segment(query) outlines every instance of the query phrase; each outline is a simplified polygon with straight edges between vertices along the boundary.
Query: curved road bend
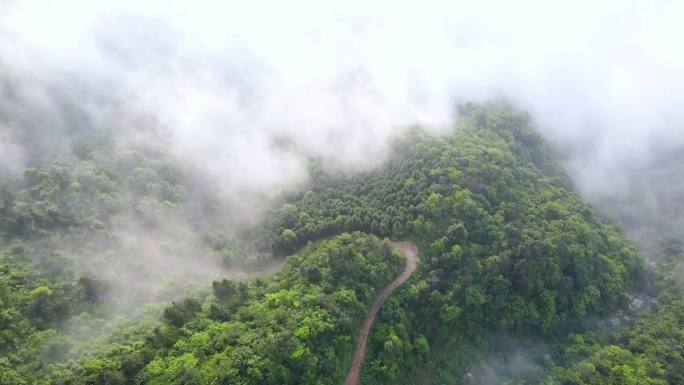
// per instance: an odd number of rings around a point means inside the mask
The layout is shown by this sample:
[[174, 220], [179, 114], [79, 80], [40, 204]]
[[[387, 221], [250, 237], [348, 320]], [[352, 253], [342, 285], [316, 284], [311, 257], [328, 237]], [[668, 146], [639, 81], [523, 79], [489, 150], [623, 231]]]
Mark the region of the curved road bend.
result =
[[399, 249], [405, 256], [406, 260], [406, 264], [402, 273], [380, 291], [369, 308], [358, 333], [358, 341], [348, 373], [345, 383], [345, 385], [358, 385], [360, 382], [360, 372], [365, 357], [367, 340], [379, 309], [388, 297], [398, 288], [409, 279], [416, 269], [420, 260], [415, 243], [408, 241], [392, 241], [392, 246]]

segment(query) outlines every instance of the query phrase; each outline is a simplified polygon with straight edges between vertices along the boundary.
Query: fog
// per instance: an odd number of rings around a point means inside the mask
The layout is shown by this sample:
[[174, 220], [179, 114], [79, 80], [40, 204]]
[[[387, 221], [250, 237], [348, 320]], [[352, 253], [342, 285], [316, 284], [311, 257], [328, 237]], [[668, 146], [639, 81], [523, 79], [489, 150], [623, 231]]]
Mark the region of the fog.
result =
[[[433, 128], [449, 128], [455, 103], [501, 97], [531, 112], [546, 136], [571, 153], [570, 166], [581, 187], [591, 193], [612, 189], [621, 178], [612, 172], [627, 162], [646, 162], [654, 140], [671, 145], [682, 143], [684, 50], [678, 49], [683, 5], [677, 2], [577, 2], [561, 5], [544, 2], [430, 2], [408, 7], [384, 1], [371, 6], [358, 1], [335, 7], [314, 2], [273, 3], [126, 1], [9, 2], [2, 5], [0, 23], [0, 62], [4, 79], [6, 120], [18, 130], [35, 130], [29, 146], [47, 131], [64, 131], [82, 123], [93, 129], [139, 130], [152, 124], [164, 130], [172, 147], [218, 174], [225, 188], [269, 189], [306, 178], [303, 157], [314, 154], [346, 167], [369, 167], [384, 151], [387, 141], [405, 125], [416, 123]], [[11, 167], [19, 157], [18, 142], [3, 132], [3, 165]], [[283, 151], [273, 144], [278, 138], [293, 142], [295, 150]]]
[[643, 216], [630, 214], [669, 211], [681, 195], [666, 186], [673, 178], [681, 185], [682, 156], [664, 157], [660, 154], [680, 154], [684, 144], [684, 50], [679, 48], [684, 4], [673, 1], [579, 1], [563, 4], [540, 1], [435, 1], [404, 5], [393, 2], [346, 2], [334, 5], [311, 1], [278, 2], [76, 1], [7, 1], [0, 6], [0, 173], [13, 176], [30, 163], [69, 151], [69, 135], [110, 132], [133, 143], [155, 144], [208, 174], [227, 200], [249, 211], [284, 188], [307, 182], [307, 159], [320, 156], [328, 166], [351, 172], [377, 166], [387, 153], [388, 143], [408, 125], [417, 124], [439, 132], [451, 129], [457, 103], [501, 98], [532, 113], [543, 135], [560, 149], [570, 173], [583, 193], [618, 218], [639, 222]]
[[[202, 194], [188, 192], [189, 209], [167, 212], [151, 227], [137, 211], [137, 197], [121, 197], [124, 207], [111, 217], [113, 231], [99, 233], [87, 231], [41, 242], [34, 246], [54, 264], [73, 262], [102, 294], [103, 311], [73, 317], [63, 329], [83, 339], [109, 332], [100, 321], [114, 325], [137, 312], [157, 318], [159, 311], [141, 304], [172, 301], [190, 292], [208, 294], [207, 281], [221, 277], [245, 278], [244, 266], [227, 266], [222, 250], [210, 250], [197, 228], [197, 221], [230, 235], [234, 224], [255, 223], [271, 199], [282, 190], [307, 184], [309, 158], [320, 157], [325, 166], [350, 173], [378, 166], [387, 157], [390, 144], [407, 126], [418, 125], [438, 133], [453, 129], [457, 104], [501, 99], [530, 112], [541, 134], [557, 148], [578, 189], [606, 215], [620, 222], [648, 258], [658, 253], [664, 237], [684, 238], [684, 52], [682, 48], [684, 1], [472, 1], [372, 2], [261, 1], [63, 0], [0, 0], [0, 181], [20, 175], [26, 166], [59, 156], [70, 156], [73, 138], [112, 134], [125, 150], [152, 148], [170, 156], [191, 186], [202, 186]], [[470, 380], [498, 384], [502, 376], [535, 374], [535, 345], [522, 343], [517, 351], [492, 355], [473, 366]], [[206, 191], [224, 205], [209, 218], [198, 209]], [[229, 257], [263, 267], [264, 254], [232, 250]]]

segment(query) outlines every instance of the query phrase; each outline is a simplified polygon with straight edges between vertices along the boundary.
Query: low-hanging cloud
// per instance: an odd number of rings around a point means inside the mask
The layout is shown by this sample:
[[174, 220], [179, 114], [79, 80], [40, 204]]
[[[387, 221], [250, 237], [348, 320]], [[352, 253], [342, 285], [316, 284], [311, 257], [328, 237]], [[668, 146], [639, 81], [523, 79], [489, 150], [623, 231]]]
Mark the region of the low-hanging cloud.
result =
[[675, 1], [578, 1], [559, 4], [545, 1], [433, 1], [413, 3], [351, 1], [336, 5], [312, 1], [276, 2], [191, 1], [10, 1], [0, 6], [0, 75], [3, 121], [0, 138], [3, 165], [25, 162], [35, 153], [44, 154], [44, 147], [56, 146], [62, 133], [79, 128], [119, 130], [131, 136], [153, 130], [164, 145], [210, 171], [228, 194], [239, 196], [278, 189], [293, 182], [306, 182], [306, 158], [318, 155], [331, 164], [352, 170], [372, 166], [381, 160], [389, 140], [405, 126], [416, 123], [439, 130], [450, 126], [455, 103], [503, 97], [534, 115], [545, 135], [569, 153], [570, 171], [586, 194], [601, 196], [628, 185], [624, 171], [630, 163], [647, 164], [655, 145], [676, 148], [684, 143], [684, 50], [679, 49], [684, 3]]

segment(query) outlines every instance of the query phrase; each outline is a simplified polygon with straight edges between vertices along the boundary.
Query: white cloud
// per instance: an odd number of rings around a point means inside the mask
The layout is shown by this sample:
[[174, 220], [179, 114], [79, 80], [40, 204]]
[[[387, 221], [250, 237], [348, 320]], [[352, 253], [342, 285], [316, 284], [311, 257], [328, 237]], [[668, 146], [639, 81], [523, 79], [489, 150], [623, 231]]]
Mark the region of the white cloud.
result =
[[682, 142], [684, 111], [684, 50], [679, 49], [684, 3], [672, 1], [580, 1], [564, 3], [541, 1], [432, 1], [409, 4], [387, 1], [330, 3], [309, 1], [274, 2], [83, 1], [11, 1], [0, 8], [0, 66], [18, 94], [25, 113], [52, 113], [55, 119], [31, 121], [48, 129], [64, 129], [60, 104], [49, 99], [67, 97], [89, 117], [89, 124], [114, 127], [135, 126], [140, 116], [151, 117], [171, 132], [170, 142], [177, 151], [207, 165], [229, 189], [262, 191], [306, 178], [302, 156], [274, 150], [274, 139], [289, 138], [305, 153], [325, 156], [332, 162], [354, 168], [372, 165], [381, 158], [387, 142], [403, 126], [414, 123], [440, 128], [449, 126], [454, 103], [503, 96], [533, 113], [547, 137], [582, 154], [570, 164], [584, 191], [601, 191], [606, 184], [596, 182], [627, 162], [647, 156], [648, 143], [656, 137], [666, 143]]

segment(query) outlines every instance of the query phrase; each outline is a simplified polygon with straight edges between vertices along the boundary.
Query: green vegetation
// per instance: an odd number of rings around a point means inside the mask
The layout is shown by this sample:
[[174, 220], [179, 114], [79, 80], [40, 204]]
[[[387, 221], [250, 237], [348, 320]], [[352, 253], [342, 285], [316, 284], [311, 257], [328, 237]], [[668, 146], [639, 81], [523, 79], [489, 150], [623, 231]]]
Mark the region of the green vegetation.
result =
[[[584, 384], [589, 383], [679, 383], [681, 353], [679, 332], [684, 308], [676, 293], [662, 294], [670, 306], [642, 319], [616, 336], [587, 331], [588, 320], [605, 319], [628, 307], [632, 293], [644, 288], [648, 273], [635, 247], [616, 227], [601, 220], [592, 207], [583, 202], [555, 160], [555, 156], [534, 131], [528, 116], [502, 104], [463, 106], [456, 131], [439, 137], [413, 128], [394, 144], [391, 156], [381, 168], [351, 176], [337, 174], [315, 160], [310, 163], [313, 180], [306, 191], [291, 191], [281, 198], [258, 229], [256, 238], [238, 243], [220, 235], [222, 224], [215, 200], [202, 198], [202, 190], [181, 170], [157, 154], [116, 150], [92, 152], [67, 167], [54, 163], [27, 170], [23, 183], [7, 190], [0, 227], [4, 238], [0, 284], [0, 378], [8, 384], [342, 384], [351, 356], [357, 328], [376, 291], [398, 274], [404, 263], [382, 238], [414, 240], [419, 247], [422, 262], [413, 277], [384, 303], [371, 334], [362, 378], [364, 384], [465, 383], [467, 370], [504, 334], [513, 338], [537, 337], [556, 347], [531, 378], [507, 378], [512, 383]], [[111, 334], [81, 342], [68, 337], [62, 326], [87, 318], [86, 326], [104, 322], [104, 297], [117, 277], [104, 280], [86, 273], [110, 258], [145, 249], [147, 241], [131, 241], [130, 234], [142, 229], [156, 238], [166, 238], [164, 260], [187, 249], [204, 250], [210, 258], [234, 264], [249, 258], [261, 261], [268, 255], [291, 255], [278, 275], [243, 282], [204, 275], [204, 286], [187, 297], [151, 295], [152, 301], [171, 301], [155, 318], [113, 328]], [[167, 273], [162, 271], [144, 278], [154, 280]], [[184, 283], [164, 276], [173, 285]], [[667, 352], [666, 363], [657, 357]], [[255, 245], [267, 253], [254, 253]]]
[[[684, 313], [683, 288], [681, 284], [681, 262], [684, 252], [681, 241], [668, 241], [658, 254], [661, 264], [655, 272], [652, 291], [658, 295], [654, 298], [634, 298], [634, 304], [646, 300], [653, 303], [641, 305], [641, 309], [611, 319], [610, 327], [582, 333], [573, 333], [550, 342], [553, 347], [537, 357], [535, 369], [506, 377], [510, 385], [542, 384], [547, 385], [582, 385], [621, 384], [632, 385], [651, 384], [658, 385], [684, 383]], [[648, 309], [656, 305], [656, 309]]]
[[[140, 306], [155, 303], [161, 306], [189, 292], [192, 286], [202, 284], [219, 275], [221, 268], [242, 264], [224, 236], [218, 234], [227, 226], [221, 218], [227, 212], [215, 204], [209, 188], [197, 189], [201, 184], [161, 153], [122, 146], [110, 140], [98, 138], [86, 143], [78, 140], [73, 157], [37, 164], [26, 169], [21, 179], [4, 181], [0, 186], [0, 358], [0, 383], [21, 384], [44, 378], [53, 370], [50, 364], [77, 358], [91, 346], [87, 342], [92, 338], [111, 333], [122, 325], [143, 318], [158, 318], [158, 312]], [[216, 272], [211, 274], [183, 266], [192, 260], [195, 264], [212, 266]], [[265, 259], [263, 254], [239, 253], [252, 264], [258, 265]]]
[[574, 362], [568, 367], [552, 366], [550, 378], [544, 384], [565, 384], [572, 385], [599, 384], [652, 385], [678, 384], [684, 382], [684, 301], [679, 300], [663, 307], [654, 313], [640, 319], [627, 330], [599, 338], [592, 333], [588, 339], [586, 335], [573, 335], [564, 347], [561, 362]]
[[[534, 132], [528, 117], [505, 106], [467, 105], [461, 111], [460, 131], [448, 136], [432, 136], [418, 130], [410, 133], [395, 145], [394, 156], [383, 168], [348, 178], [314, 170], [316, 178], [310, 190], [292, 198], [275, 213], [271, 232], [266, 235], [276, 250], [289, 250], [297, 246], [290, 239], [313, 239], [344, 230], [357, 230], [397, 238], [406, 237], [417, 241], [424, 261], [418, 278], [391, 300], [382, 312], [369, 352], [366, 375], [374, 383], [405, 382], [407, 371], [422, 375], [425, 357], [411, 353], [419, 347], [433, 352], [432, 360], [443, 359], [453, 361], [453, 356], [441, 352], [468, 350], [467, 346], [481, 346], [492, 332], [504, 330], [513, 333], [553, 333], [568, 327], [576, 320], [591, 315], [607, 315], [626, 303], [627, 295], [641, 285], [644, 268], [634, 246], [614, 227], [604, 224], [573, 190], [567, 177], [555, 162], [552, 153]], [[469, 361], [462, 356], [456, 364], [437, 366], [448, 369], [441, 373], [428, 374], [446, 382]], [[395, 335], [400, 343], [388, 350], [383, 341], [393, 340]]]
[[[53, 366], [48, 373], [51, 377], [48, 383], [63, 384], [119, 383], [180, 384], [221, 383], [242, 384], [338, 384], [345, 375], [346, 361], [351, 353], [353, 335], [377, 289], [397, 275], [403, 263], [401, 255], [393, 252], [388, 242], [357, 232], [309, 246], [299, 255], [289, 259], [281, 272], [274, 279], [258, 279], [249, 283], [240, 283], [224, 280], [213, 282], [213, 296], [203, 305], [196, 299], [190, 298], [174, 303], [163, 311], [163, 324], [154, 327], [144, 326], [111, 337], [107, 343], [98, 345], [78, 364], [72, 363]], [[6, 378], [19, 378], [19, 374], [5, 365]]]

